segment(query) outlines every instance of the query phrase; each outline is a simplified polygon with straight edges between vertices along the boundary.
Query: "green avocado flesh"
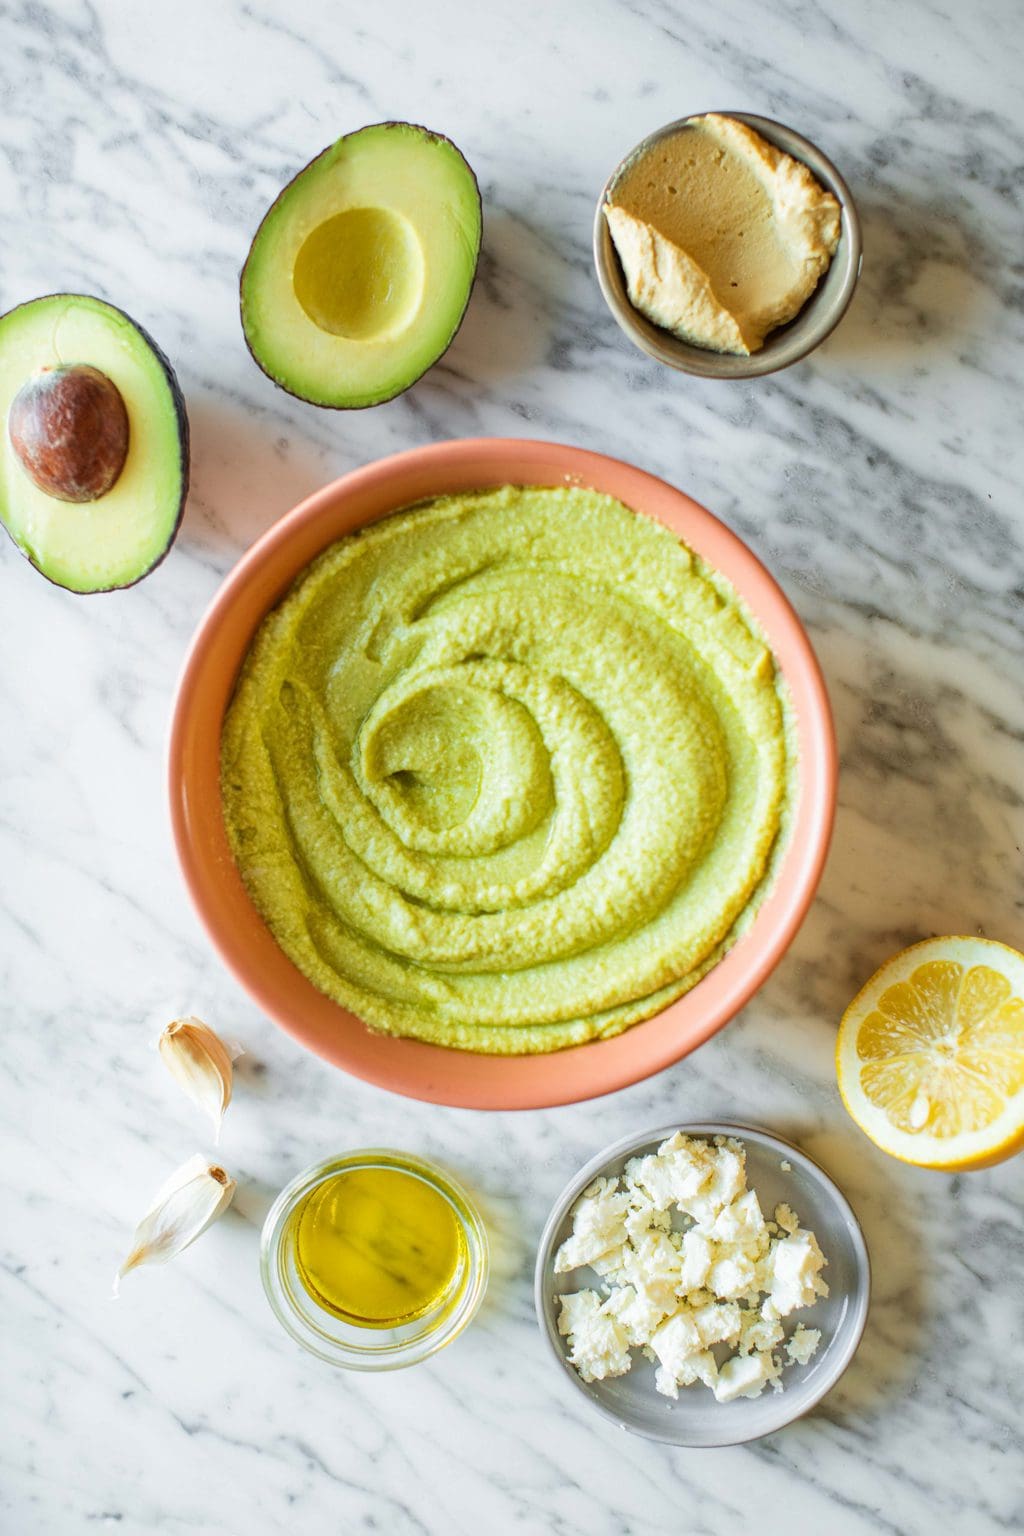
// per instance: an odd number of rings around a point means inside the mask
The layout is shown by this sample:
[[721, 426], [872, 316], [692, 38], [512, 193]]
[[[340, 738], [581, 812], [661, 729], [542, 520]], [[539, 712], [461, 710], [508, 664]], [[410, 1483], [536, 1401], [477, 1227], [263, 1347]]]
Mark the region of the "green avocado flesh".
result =
[[475, 177], [458, 149], [447, 139], [408, 123], [371, 125], [339, 140], [299, 173], [274, 202], [257, 232], [241, 278], [241, 311], [246, 340], [258, 365], [283, 389], [314, 404], [338, 408], [366, 407], [388, 400], [409, 387], [444, 353], [460, 324], [474, 280], [481, 239], [481, 204]]
[[[166, 553], [179, 526], [188, 485], [188, 427], [182, 398], [171, 368], [146, 333], [118, 309], [97, 298], [60, 293], [30, 301], [0, 318], [0, 517], [13, 540], [37, 569], [55, 584], [83, 594], [129, 586], [150, 571]], [[95, 368], [115, 385], [127, 410], [129, 429], [127, 457], [112, 487], [94, 501], [70, 502], [49, 494], [30, 479], [12, 444], [9, 423], [12, 405], [25, 383], [43, 372], [77, 365]]]

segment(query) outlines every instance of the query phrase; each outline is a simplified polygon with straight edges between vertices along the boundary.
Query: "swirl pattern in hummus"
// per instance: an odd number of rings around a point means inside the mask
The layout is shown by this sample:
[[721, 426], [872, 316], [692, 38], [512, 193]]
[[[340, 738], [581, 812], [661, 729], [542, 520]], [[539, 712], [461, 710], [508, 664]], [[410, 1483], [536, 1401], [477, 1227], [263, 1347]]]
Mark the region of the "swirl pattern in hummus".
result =
[[550, 1051], [615, 1033], [657, 1011], [705, 975], [757, 904], [783, 820], [790, 763], [774, 660], [729, 586], [660, 525], [597, 493], [579, 489], [509, 488], [437, 499], [336, 543], [311, 565], [257, 633], [225, 721], [221, 781], [230, 844], [249, 893], [287, 955], [318, 987], [378, 1030], [494, 1054]]

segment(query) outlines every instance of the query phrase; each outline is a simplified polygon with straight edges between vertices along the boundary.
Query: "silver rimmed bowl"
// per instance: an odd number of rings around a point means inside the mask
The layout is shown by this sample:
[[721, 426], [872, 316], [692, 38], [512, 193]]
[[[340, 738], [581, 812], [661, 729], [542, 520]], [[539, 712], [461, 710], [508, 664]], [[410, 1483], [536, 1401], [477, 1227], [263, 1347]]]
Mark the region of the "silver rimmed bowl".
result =
[[862, 266], [862, 240], [859, 218], [850, 190], [831, 160], [814, 144], [790, 128], [771, 119], [732, 110], [718, 114], [743, 123], [791, 157], [804, 163], [840, 204], [842, 215], [840, 241], [827, 273], [796, 318], [769, 334], [760, 350], [748, 356], [720, 353], [690, 344], [651, 322], [633, 307], [603, 209], [624, 170], [666, 138], [675, 135], [706, 113], [694, 114], [663, 126], [634, 147], [613, 171], [601, 193], [596, 210], [593, 241], [595, 265], [602, 293], [619, 326], [637, 347], [666, 366], [703, 378], [746, 379], [767, 375], [802, 360], [831, 334], [850, 305]]
[[[853, 1358], [865, 1327], [870, 1295], [870, 1265], [863, 1234], [849, 1203], [829, 1176], [805, 1153], [780, 1137], [757, 1127], [728, 1123], [704, 1122], [671, 1125], [626, 1138], [597, 1155], [571, 1180], [555, 1203], [540, 1240], [535, 1273], [535, 1301], [540, 1329], [569, 1390], [579, 1392], [604, 1418], [640, 1436], [682, 1447], [705, 1448], [743, 1443], [772, 1433], [809, 1412], [835, 1385]], [[703, 1385], [681, 1389], [677, 1402], [657, 1393], [654, 1366], [637, 1350], [632, 1369], [624, 1376], [586, 1384], [568, 1362], [566, 1341], [557, 1330], [560, 1294], [600, 1285], [599, 1277], [587, 1267], [556, 1276], [554, 1255], [572, 1230], [572, 1210], [578, 1198], [595, 1178], [619, 1176], [630, 1159], [650, 1153], [678, 1130], [695, 1137], [730, 1136], [743, 1143], [747, 1157], [747, 1180], [766, 1212], [785, 1202], [796, 1211], [803, 1227], [813, 1230], [828, 1261], [824, 1274], [831, 1293], [789, 1319], [821, 1331], [821, 1345], [807, 1365], [786, 1365], [782, 1391], [720, 1404]]]

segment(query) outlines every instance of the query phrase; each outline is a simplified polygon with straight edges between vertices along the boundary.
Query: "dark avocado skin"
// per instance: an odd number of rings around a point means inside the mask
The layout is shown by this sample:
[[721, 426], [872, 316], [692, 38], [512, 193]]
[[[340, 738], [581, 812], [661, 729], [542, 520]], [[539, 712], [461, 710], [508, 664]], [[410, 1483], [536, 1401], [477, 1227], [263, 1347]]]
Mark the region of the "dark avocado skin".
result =
[[[106, 588], [98, 588], [88, 592], [78, 592], [57, 582], [23, 550], [0, 520], [19, 553], [51, 584], [78, 597], [98, 596], [109, 592], [130, 589], [151, 574], [166, 558], [178, 534], [183, 517], [188, 494], [190, 475], [190, 432], [185, 400], [175, 372], [169, 359], [148, 331], [118, 306], [103, 298], [102, 303], [114, 310], [138, 332], [157, 359], [167, 379], [175, 412], [178, 433], [181, 480], [181, 495], [176, 518], [165, 548], [149, 568], [131, 582]], [[0, 315], [0, 320], [41, 299], [63, 299], [73, 301], [91, 296], [58, 291], [53, 293], [40, 295]]]
[[[307, 163], [286, 183], [265, 213], [250, 243], [250, 249], [239, 275], [239, 299], [240, 315], [243, 284], [253, 245], [269, 215], [298, 179], [314, 166], [339, 143], [370, 128], [411, 128], [435, 143], [450, 145], [464, 162], [470, 175], [476, 194], [481, 220], [481, 242], [465, 302], [443, 351], [431, 366], [436, 366], [445, 355], [460, 330], [474, 290], [479, 270], [479, 252], [482, 245], [483, 205], [476, 174], [457, 145], [447, 136], [420, 125], [401, 120], [386, 120], [378, 123], [366, 124], [334, 141]], [[423, 374], [379, 400], [363, 405], [325, 404], [300, 394], [269, 372], [251, 347], [243, 321], [242, 329], [246, 347], [256, 365], [275, 386], [293, 397], [326, 410], [351, 411], [371, 409], [398, 397], [416, 384]]]

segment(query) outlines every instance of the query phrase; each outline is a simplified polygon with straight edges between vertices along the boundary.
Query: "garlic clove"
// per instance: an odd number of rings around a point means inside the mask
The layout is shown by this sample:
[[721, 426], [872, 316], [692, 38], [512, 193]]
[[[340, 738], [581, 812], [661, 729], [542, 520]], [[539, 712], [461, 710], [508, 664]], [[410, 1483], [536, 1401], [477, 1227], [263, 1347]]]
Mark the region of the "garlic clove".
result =
[[180, 1167], [160, 1189], [149, 1209], [136, 1227], [130, 1252], [118, 1270], [114, 1284], [114, 1296], [118, 1294], [120, 1278], [140, 1265], [166, 1263], [190, 1245], [230, 1204], [236, 1189], [236, 1183], [223, 1168], [211, 1163], [202, 1154], [196, 1154]]
[[200, 1019], [191, 1016], [174, 1021], [165, 1028], [158, 1042], [161, 1057], [171, 1074], [194, 1104], [212, 1118], [215, 1131], [215, 1143], [219, 1143], [222, 1119], [231, 1100], [233, 1076], [232, 1058], [242, 1053], [238, 1050], [231, 1051], [215, 1032]]

